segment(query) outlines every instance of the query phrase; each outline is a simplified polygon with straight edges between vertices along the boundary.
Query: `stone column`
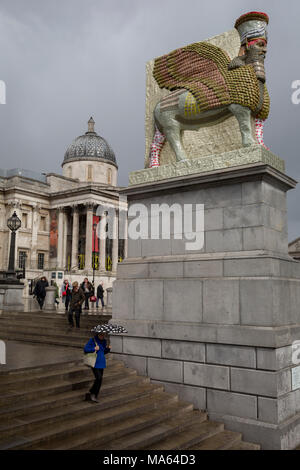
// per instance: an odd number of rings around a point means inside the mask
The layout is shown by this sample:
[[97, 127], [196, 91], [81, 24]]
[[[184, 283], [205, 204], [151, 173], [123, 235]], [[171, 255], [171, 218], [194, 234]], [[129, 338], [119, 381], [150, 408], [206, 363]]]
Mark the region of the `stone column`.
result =
[[113, 222], [113, 236], [112, 255], [112, 272], [116, 272], [117, 268], [118, 260], [118, 214], [116, 210], [115, 216]]
[[79, 210], [78, 206], [73, 206], [73, 211], [72, 216], [73, 216], [72, 237], [72, 248], [71, 269], [73, 270], [77, 270], [78, 268], [78, 251], [79, 231]]
[[106, 259], [106, 238], [105, 234], [106, 224], [106, 214], [103, 214], [100, 219], [100, 237], [99, 241], [100, 261], [100, 272], [102, 271], [106, 271], [106, 267], [105, 263]]
[[39, 221], [39, 214], [40, 206], [36, 204], [34, 206], [33, 204], [32, 217], [32, 231], [31, 248], [31, 252], [30, 263], [31, 269], [37, 269], [37, 241], [38, 237]]
[[92, 268], [92, 254], [93, 246], [92, 248], [93, 232], [93, 208], [94, 208], [93, 204], [88, 204], [86, 207], [86, 235], [85, 256], [85, 269], [87, 269], [91, 270]]
[[64, 217], [63, 208], [59, 208], [58, 223], [58, 239], [57, 258], [57, 269], [61, 269], [63, 265], [63, 235]]
[[62, 264], [62, 268], [65, 270], [67, 267], [67, 246], [68, 226], [68, 217], [67, 208], [64, 208], [63, 213], [63, 245]]

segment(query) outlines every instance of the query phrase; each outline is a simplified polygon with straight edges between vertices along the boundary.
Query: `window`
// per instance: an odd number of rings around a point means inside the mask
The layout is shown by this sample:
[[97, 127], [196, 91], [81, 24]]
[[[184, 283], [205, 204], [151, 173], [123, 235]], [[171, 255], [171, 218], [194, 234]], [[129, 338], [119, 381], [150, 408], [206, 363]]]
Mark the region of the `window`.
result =
[[107, 171], [107, 183], [111, 185], [112, 183], [112, 170], [109, 168]]
[[26, 261], [27, 255], [26, 251], [19, 251], [19, 258], [18, 262], [19, 266], [19, 269], [24, 269], [26, 265]]
[[68, 169], [68, 177], [71, 178], [72, 178], [72, 169], [71, 165]]
[[92, 165], [88, 165], [87, 170], [87, 179], [88, 181], [92, 181], [93, 175], [93, 170], [92, 172], [93, 168]]
[[22, 213], [22, 224], [21, 228], [26, 229], [28, 228], [28, 214], [26, 213]]
[[40, 221], [40, 231], [46, 231], [46, 216], [41, 216]]
[[44, 268], [44, 253], [38, 253], [38, 268], [39, 270], [43, 270]]

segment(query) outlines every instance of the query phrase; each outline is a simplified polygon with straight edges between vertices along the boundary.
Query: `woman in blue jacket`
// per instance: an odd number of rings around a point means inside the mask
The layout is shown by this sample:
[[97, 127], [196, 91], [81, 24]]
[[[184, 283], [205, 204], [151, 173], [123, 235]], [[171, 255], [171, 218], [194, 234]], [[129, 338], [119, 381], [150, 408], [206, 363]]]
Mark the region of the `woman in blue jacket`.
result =
[[106, 360], [105, 355], [110, 352], [111, 347], [107, 345], [104, 335], [100, 333], [95, 335], [93, 339], [92, 337], [85, 346], [83, 351], [86, 353], [90, 353], [97, 352], [97, 357], [95, 365], [92, 369], [95, 377], [95, 380], [92, 387], [89, 392], [90, 393], [86, 395], [86, 399], [97, 403], [99, 402], [97, 398], [101, 387], [102, 382], [103, 372], [106, 367]]

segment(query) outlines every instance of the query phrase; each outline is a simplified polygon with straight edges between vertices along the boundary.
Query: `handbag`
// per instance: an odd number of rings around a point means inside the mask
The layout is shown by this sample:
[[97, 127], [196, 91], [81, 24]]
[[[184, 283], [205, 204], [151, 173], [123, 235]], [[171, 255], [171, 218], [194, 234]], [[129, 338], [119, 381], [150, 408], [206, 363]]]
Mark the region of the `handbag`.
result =
[[[92, 353], [84, 353], [83, 362], [86, 366], [94, 368], [97, 358], [97, 353], [96, 351]], [[97, 344], [95, 340], [94, 340], [96, 347], [97, 345]]]
[[96, 302], [97, 300], [98, 299], [94, 296], [91, 296], [90, 298], [90, 302]]

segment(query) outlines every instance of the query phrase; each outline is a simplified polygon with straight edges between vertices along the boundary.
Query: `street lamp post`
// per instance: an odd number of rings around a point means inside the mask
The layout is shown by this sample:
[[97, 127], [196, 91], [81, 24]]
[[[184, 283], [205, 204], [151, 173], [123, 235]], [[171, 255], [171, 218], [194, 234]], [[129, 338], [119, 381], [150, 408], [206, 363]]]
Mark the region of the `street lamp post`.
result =
[[16, 234], [17, 230], [21, 227], [21, 221], [18, 217], [15, 211], [14, 211], [13, 215], [8, 219], [7, 224], [8, 227], [11, 231], [11, 241], [10, 245], [9, 262], [7, 274], [7, 278], [8, 277], [16, 278], [15, 263], [15, 254], [16, 238]]

